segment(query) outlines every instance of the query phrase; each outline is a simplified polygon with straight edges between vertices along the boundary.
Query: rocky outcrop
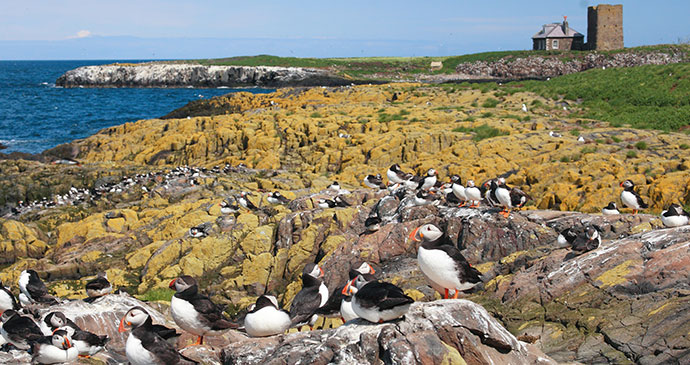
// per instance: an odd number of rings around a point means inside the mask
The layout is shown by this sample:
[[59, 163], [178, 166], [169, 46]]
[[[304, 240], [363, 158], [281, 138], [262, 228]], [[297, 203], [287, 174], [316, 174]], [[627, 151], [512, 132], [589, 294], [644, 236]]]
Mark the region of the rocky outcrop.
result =
[[647, 52], [643, 53], [627, 52], [609, 54], [593, 53], [587, 53], [583, 56], [569, 53], [560, 56], [529, 56], [522, 58], [505, 57], [496, 61], [478, 61], [458, 64], [455, 71], [461, 74], [478, 77], [506, 79], [546, 78], [579, 72], [594, 68], [625, 67], [632, 67], [644, 65], [659, 65], [684, 62], [685, 54], [681, 51], [668, 53], [660, 52]]
[[372, 324], [362, 320], [355, 320], [335, 329], [293, 334], [236, 342], [224, 348], [221, 355], [224, 364], [287, 364], [298, 363], [321, 364], [373, 364], [377, 363], [412, 364], [556, 364], [534, 346], [520, 341], [507, 331], [480, 306], [467, 300], [442, 300], [428, 303], [414, 303], [403, 320], [384, 324]]
[[259, 66], [208, 66], [188, 64], [171, 64], [149, 63], [141, 64], [86, 66], [68, 71], [57, 79], [56, 85], [64, 87], [205, 87], [213, 88], [222, 87], [244, 87], [248, 86], [265, 87], [305, 86], [326, 86], [349, 85], [352, 81], [342, 78], [324, 70], [304, 68]]

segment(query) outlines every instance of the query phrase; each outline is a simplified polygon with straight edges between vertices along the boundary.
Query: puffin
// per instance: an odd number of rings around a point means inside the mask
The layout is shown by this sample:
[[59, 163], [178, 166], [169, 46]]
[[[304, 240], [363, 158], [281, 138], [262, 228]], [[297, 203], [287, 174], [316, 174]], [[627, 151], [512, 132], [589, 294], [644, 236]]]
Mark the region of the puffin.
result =
[[[352, 296], [342, 290], [336, 290], [329, 298], [327, 303], [316, 311], [317, 314], [323, 315], [329, 317], [334, 317], [339, 315], [343, 322], [346, 322], [358, 317], [352, 309], [351, 301]], [[348, 272], [349, 279], [345, 284], [343, 288], [344, 289], [350, 281], [360, 275], [362, 275], [367, 281], [376, 280], [374, 274], [376, 271], [368, 262], [361, 262], [359, 265], [355, 264]]]
[[302, 288], [295, 296], [290, 306], [290, 316], [292, 327], [300, 327], [308, 323], [312, 328], [318, 317], [315, 313], [317, 309], [324, 306], [327, 302], [329, 297], [329, 291], [323, 281], [324, 274], [322, 269], [317, 265], [313, 263], [309, 263], [304, 268], [302, 274], [302, 280], [303, 284]]
[[420, 190], [415, 194], [414, 199], [414, 204], [419, 206], [433, 203], [436, 199], [433, 195], [428, 192], [423, 190]]
[[4, 286], [0, 279], [0, 313], [1, 313], [7, 310], [14, 310], [16, 311], [20, 309], [20, 305], [14, 296], [9, 289]]
[[225, 199], [219, 203], [220, 207], [221, 214], [227, 215], [228, 214], [233, 214], [239, 212], [240, 207], [235, 203], [232, 203], [229, 198]]
[[438, 174], [436, 170], [430, 167], [427, 171], [427, 175], [420, 179], [416, 188], [417, 190], [421, 190], [428, 191], [433, 187], [436, 185], [437, 180], [437, 176]]
[[288, 311], [281, 309], [275, 297], [271, 295], [262, 295], [247, 309], [249, 310], [245, 317], [244, 324], [247, 334], [252, 337], [262, 337], [275, 335], [283, 333], [290, 328], [292, 322]]
[[522, 207], [527, 201], [531, 200], [531, 197], [520, 189], [514, 187], [510, 189], [506, 184], [504, 178], [499, 178], [495, 187], [494, 193], [499, 204], [503, 207], [503, 211], [501, 213], [504, 217], [508, 217], [512, 208], [518, 209]]
[[464, 206], [465, 203], [468, 199], [466, 194], [465, 187], [461, 184], [461, 180], [459, 176], [455, 175], [451, 178], [452, 182], [451, 187], [453, 195], [460, 201], [462, 205], [460, 206]]
[[394, 184], [399, 183], [401, 184], [413, 177], [412, 173], [406, 173], [401, 170], [399, 165], [396, 163], [391, 166], [387, 171], [387, 176], [388, 180]]
[[562, 246], [572, 245], [578, 235], [578, 231], [573, 227], [570, 227], [563, 229], [559, 234], [557, 238], [557, 242]]
[[266, 199], [270, 203], [275, 205], [280, 204], [287, 204], [291, 201], [290, 200], [283, 196], [280, 192], [276, 191], [273, 191], [275, 192], [269, 194]]
[[595, 228], [590, 226], [586, 226], [583, 233], [577, 235], [574, 240], [570, 243], [572, 252], [584, 253], [598, 248], [601, 242], [601, 237], [598, 230]]
[[79, 354], [77, 348], [73, 344], [67, 330], [59, 329], [49, 336], [42, 337], [31, 344], [32, 359], [32, 363], [45, 364], [71, 363], [76, 360]]
[[244, 192], [245, 191], [241, 192], [238, 198], [236, 198], [237, 201], [240, 205], [246, 209], [254, 211], [258, 210], [258, 209], [248, 198], [248, 196], [252, 193]]
[[481, 282], [481, 273], [476, 268], [472, 267], [466, 259], [444, 233], [441, 229], [432, 224], [425, 224], [412, 231], [408, 238], [414, 242], [421, 242], [417, 257], [419, 266], [422, 272], [434, 288], [444, 295], [444, 299], [450, 299], [450, 292], [454, 292], [452, 299], [457, 299], [459, 292], [469, 290]]
[[194, 227], [190, 228], [188, 232], [190, 237], [195, 238], [202, 238], [207, 236], [206, 229], [207, 225], [205, 223]]
[[40, 327], [45, 335], [49, 335], [59, 329], [66, 330], [72, 340], [72, 344], [77, 350], [79, 355], [87, 357], [92, 356], [105, 349], [105, 345], [108, 343], [109, 339], [107, 335], [99, 335], [83, 330], [71, 320], [65, 316], [62, 312], [50, 312], [40, 323]]
[[333, 203], [334, 202], [336, 207], [349, 207], [351, 204], [345, 200], [339, 195], [333, 199]]
[[350, 194], [350, 191], [346, 190], [347, 189], [342, 189], [338, 181], [333, 181], [327, 188], [327, 189], [332, 191], [337, 192], [337, 194], [341, 195], [341, 194], [345, 195]]
[[0, 321], [2, 321], [2, 327], [0, 327], [0, 333], [6, 341], [21, 350], [27, 350], [31, 348], [31, 342], [39, 341], [44, 335], [39, 327], [31, 318], [24, 316], [13, 310], [5, 310], [0, 317]]
[[178, 326], [186, 331], [198, 336], [197, 341], [192, 345], [199, 345], [203, 344], [203, 337], [208, 334], [213, 334], [233, 328], [237, 328], [237, 324], [232, 322], [224, 316], [221, 308], [214, 303], [206, 296], [198, 293], [198, 285], [196, 280], [192, 276], [184, 275], [170, 281], [169, 287], [176, 290], [176, 292], [171, 299], [170, 309], [173, 319]]
[[30, 269], [21, 271], [18, 283], [21, 293], [28, 299], [30, 303], [38, 303], [51, 305], [59, 303], [54, 297], [48, 294], [48, 290], [44, 283], [41, 280], [36, 271]]
[[470, 203], [470, 208], [478, 207], [482, 199], [481, 191], [475, 184], [473, 180], [467, 180], [465, 190], [465, 194], [467, 199]]
[[662, 211], [661, 216], [661, 220], [665, 227], [676, 227], [688, 224], [690, 214], [682, 208], [679, 204], [672, 203], [667, 210]]
[[633, 214], [637, 214], [638, 210], [648, 208], [648, 205], [644, 202], [640, 196], [634, 189], [634, 183], [630, 180], [626, 180], [620, 183], [620, 185], [624, 189], [621, 193], [620, 197], [623, 204], [629, 208], [633, 209]]
[[96, 278], [86, 283], [85, 287], [87, 296], [90, 298], [97, 298], [109, 294], [112, 290], [112, 286], [108, 280], [106, 272], [99, 272]]
[[127, 327], [131, 327], [132, 330], [127, 339], [125, 346], [125, 352], [128, 360], [131, 365], [147, 365], [151, 364], [164, 365], [178, 364], [182, 365], [191, 364], [197, 364], [197, 362], [186, 357], [179, 353], [172, 344], [169, 343], [154, 330], [152, 329], [150, 317], [146, 311], [140, 307], [132, 307], [121, 320], [118, 330], [120, 332], [125, 332]]
[[365, 220], [364, 225], [368, 233], [369, 232], [374, 232], [379, 230], [381, 226], [382, 222], [382, 221], [378, 214], [373, 214], [375, 215], [371, 215]]
[[173, 345], [176, 343], [177, 339], [180, 335], [176, 330], [159, 324], [153, 324], [151, 316], [147, 313], [145, 309], [139, 306], [131, 308], [126, 314], [121, 322], [122, 330], [119, 332], [123, 332], [125, 327], [131, 327], [135, 328], [143, 325], [147, 330], [156, 334]]
[[370, 188], [375, 189], [379, 189], [381, 190], [386, 188], [386, 186], [383, 182], [381, 175], [382, 174], [372, 175], [371, 174], [364, 177], [363, 181], [364, 185]]
[[349, 282], [343, 290], [343, 294], [349, 294], [353, 295], [351, 304], [353, 312], [359, 317], [373, 323], [382, 323], [400, 318], [406, 314], [414, 300], [405, 294], [402, 289], [393, 284], [376, 280], [368, 281], [360, 274], [356, 278]]
[[491, 179], [484, 182], [481, 189], [482, 195], [487, 202], [489, 206], [493, 206], [492, 207], [500, 205], [496, 196], [495, 192], [498, 186], [497, 181], [499, 179]]
[[603, 215], [615, 215], [620, 214], [620, 213], [615, 202], [609, 202], [607, 206], [601, 209], [603, 210], [601, 211]]
[[325, 199], [321, 198], [317, 200], [317, 205], [318, 207], [323, 209], [334, 208], [337, 206], [335, 201], [330, 199]]

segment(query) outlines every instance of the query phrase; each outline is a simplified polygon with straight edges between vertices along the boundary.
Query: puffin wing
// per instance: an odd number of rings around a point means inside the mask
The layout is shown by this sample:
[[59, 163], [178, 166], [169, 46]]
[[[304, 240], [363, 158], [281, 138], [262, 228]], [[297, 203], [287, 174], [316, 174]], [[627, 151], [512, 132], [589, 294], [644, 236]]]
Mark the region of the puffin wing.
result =
[[213, 330], [221, 330], [230, 328], [237, 327], [224, 316], [221, 309], [206, 296], [198, 294], [197, 296], [193, 298], [190, 302], [201, 316], [203, 322]]
[[162, 325], [155, 324], [151, 325], [151, 331], [155, 333], [159, 336], [166, 340], [176, 337], [180, 336], [181, 335], [177, 333], [175, 329], [171, 329]]
[[181, 356], [173, 346], [155, 333], [147, 331], [137, 331], [136, 336], [140, 341], [144, 349], [145, 349], [155, 356], [160, 364], [179, 364]]
[[462, 254], [454, 245], [450, 244], [443, 244], [435, 247], [443, 251], [452, 258], [456, 265], [456, 267], [463, 282], [477, 283], [481, 282], [481, 272], [472, 266]]
[[111, 285], [107, 279], [100, 277], [90, 281], [85, 285], [85, 289], [99, 291], [107, 288], [111, 286]]
[[513, 187], [510, 191], [511, 202], [514, 207], [520, 207], [526, 203], [527, 201], [532, 200], [531, 196], [530, 196], [519, 188]]
[[293, 324], [306, 323], [315, 312], [318, 309], [321, 302], [321, 297], [318, 286], [312, 286], [303, 289], [296, 295], [290, 307], [290, 317]]
[[104, 346], [109, 340], [108, 336], [104, 335], [100, 336], [90, 332], [81, 330], [79, 331], [75, 331], [71, 338], [76, 341], [83, 341], [89, 344], [99, 346]]
[[648, 205], [644, 202], [639, 194], [634, 190], [632, 190], [633, 195], [634, 195], [639, 206], [639, 207], [643, 209], [648, 208]]
[[315, 310], [315, 313], [328, 316], [332, 316], [339, 315], [340, 311], [341, 301], [345, 297], [340, 290], [336, 290], [333, 294], [329, 295], [329, 298], [325, 305]]
[[372, 281], [363, 286], [356, 294], [358, 302], [360, 302], [363, 307], [372, 308], [376, 307], [381, 310], [391, 309], [401, 305], [414, 302], [412, 298], [404, 294], [401, 288], [389, 283], [377, 281]]
[[10, 338], [15, 339], [24, 339], [30, 342], [39, 340], [39, 339], [44, 337], [43, 333], [35, 322], [31, 319], [27, 317], [17, 315], [3, 324], [3, 328]]

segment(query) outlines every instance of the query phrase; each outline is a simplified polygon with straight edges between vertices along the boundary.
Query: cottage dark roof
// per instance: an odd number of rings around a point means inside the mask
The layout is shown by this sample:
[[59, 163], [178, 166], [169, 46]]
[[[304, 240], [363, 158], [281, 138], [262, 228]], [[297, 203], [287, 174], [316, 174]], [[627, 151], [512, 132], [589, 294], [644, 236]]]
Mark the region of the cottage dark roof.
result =
[[567, 36], [563, 31], [563, 27], [562, 23], [552, 23], [543, 25], [542, 30], [534, 35], [531, 39], [552, 38], [567, 38], [584, 37], [584, 35], [576, 31], [569, 27]]

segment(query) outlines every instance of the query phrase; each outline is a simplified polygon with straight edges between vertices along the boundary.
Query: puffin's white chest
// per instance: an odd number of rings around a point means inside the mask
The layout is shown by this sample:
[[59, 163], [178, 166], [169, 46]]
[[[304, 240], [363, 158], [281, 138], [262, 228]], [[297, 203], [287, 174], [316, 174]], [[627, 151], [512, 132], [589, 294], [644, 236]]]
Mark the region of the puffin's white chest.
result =
[[661, 219], [664, 226], [669, 227], [676, 227], [684, 225], [687, 225], [689, 220], [687, 216], [669, 216], [667, 217], [662, 214]]
[[461, 283], [458, 277], [455, 261], [442, 250], [428, 250], [420, 246], [418, 252], [418, 263], [421, 270], [429, 280], [438, 285], [439, 287], [453, 289], [459, 287]]
[[511, 208], [512, 204], [509, 190], [504, 188], [497, 188], [495, 194], [497, 199], [500, 204], [507, 208]]
[[145, 365], [154, 364], [158, 363], [157, 358], [150, 352], [144, 348], [141, 342], [138, 338], [134, 336], [130, 333], [126, 342], [126, 355], [131, 365]]
[[33, 358], [33, 362], [44, 364], [48, 364], [65, 363], [71, 362], [77, 359], [78, 355], [78, 351], [75, 347], [71, 347], [65, 350], [52, 345], [53, 344], [46, 344], [41, 346]]
[[349, 299], [351, 300], [344, 300], [346, 299], [341, 300], [340, 313], [345, 322], [349, 321], [353, 319], [358, 318], [357, 314], [354, 311], [352, 307], [352, 298]]
[[387, 173], [388, 180], [394, 183], [401, 183], [402, 181], [402, 179], [398, 178], [397, 173], [391, 170], [388, 170]]
[[31, 298], [31, 296], [26, 288], [29, 282], [29, 276], [28, 274], [25, 274], [21, 275], [18, 281], [19, 288], [22, 293], [28, 298]]
[[328, 300], [329, 296], [329, 292], [328, 289], [323, 282], [322, 282], [319, 287], [319, 293], [321, 297], [319, 308], [324, 306]]
[[187, 301], [174, 296], [171, 299], [170, 311], [171, 309], [171, 315], [173, 319], [178, 326], [186, 331], [198, 336], [202, 336], [208, 329], [203, 328], [198, 313], [192, 304]]
[[621, 200], [624, 205], [630, 208], [635, 209], [639, 209], [640, 207], [638, 203], [637, 198], [634, 194], [628, 191], [623, 191], [621, 194]]
[[462, 185], [458, 184], [452, 184], [452, 189], [453, 193], [459, 200], [464, 201], [468, 199], [467, 195], [466, 194], [466, 190]]
[[426, 190], [428, 190], [435, 185], [437, 181], [437, 177], [435, 176], [427, 176], [424, 180], [421, 189]]
[[12, 299], [8, 293], [3, 290], [0, 290], [0, 312], [11, 309], [13, 309], [13, 303]]
[[603, 208], [602, 210], [602, 214], [605, 215], [614, 215], [619, 214], [619, 211], [616, 209], [609, 209]]
[[265, 307], [255, 312], [247, 314], [245, 318], [245, 329], [248, 334], [253, 337], [259, 337], [275, 335], [284, 333], [290, 326], [291, 322], [288, 313], [277, 309], [273, 307]]
[[481, 192], [479, 188], [475, 187], [468, 187], [466, 188], [465, 189], [465, 194], [468, 200], [476, 201], [480, 201], [482, 199], [481, 196]]
[[360, 317], [372, 323], [376, 323], [388, 321], [402, 317], [409, 309], [411, 303], [384, 310], [379, 310], [377, 306], [369, 308], [362, 307], [359, 303], [355, 294], [351, 302], [354, 313]]

